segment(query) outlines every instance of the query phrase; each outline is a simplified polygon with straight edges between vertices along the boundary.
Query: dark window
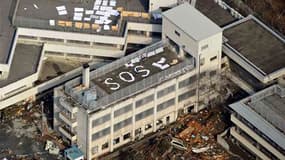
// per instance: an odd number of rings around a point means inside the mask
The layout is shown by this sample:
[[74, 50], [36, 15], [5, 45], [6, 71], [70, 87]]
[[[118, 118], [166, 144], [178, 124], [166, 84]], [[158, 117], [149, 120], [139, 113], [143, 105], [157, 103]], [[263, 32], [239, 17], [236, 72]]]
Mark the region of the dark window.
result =
[[149, 124], [145, 125], [145, 131], [146, 131], [152, 128], [152, 124]]
[[158, 90], [157, 97], [158, 98], [162, 97], [170, 93], [175, 91], [175, 85], [171, 85], [173, 86], [170, 86], [166, 88], [159, 91]]
[[110, 114], [108, 114], [106, 115], [101, 117], [97, 119], [93, 120], [92, 125], [92, 127], [95, 127], [106, 122], [110, 120]]
[[131, 124], [132, 122], [132, 117], [129, 118], [118, 123], [114, 125], [114, 131], [116, 131], [122, 128]]
[[192, 76], [184, 80], [179, 82], [179, 88], [183, 88], [192, 84], [196, 81], [196, 75], [195, 75], [193, 76]]
[[157, 112], [161, 111], [173, 105], [174, 105], [175, 101], [174, 97], [173, 99], [171, 99], [158, 105], [157, 108]]
[[107, 128], [93, 134], [92, 137], [92, 141], [94, 141], [100, 138], [108, 135], [109, 133], [110, 135], [110, 127]]
[[178, 100], [179, 102], [184, 100], [195, 95], [196, 93], [196, 89], [192, 89], [194, 90], [191, 90], [187, 92], [180, 95], [179, 94]]
[[113, 143], [114, 145], [120, 143], [120, 138], [119, 137], [115, 139], [114, 138]]
[[109, 146], [108, 142], [104, 143], [102, 146], [102, 150], [107, 149]]
[[132, 104], [128, 104], [130, 105], [124, 106], [124, 107], [119, 109], [115, 111], [114, 112], [114, 117], [117, 117], [132, 110]]
[[123, 135], [123, 140], [129, 139], [131, 136], [131, 134], [130, 133], [126, 133], [128, 134]]
[[211, 61], [213, 61], [217, 59], [217, 56], [213, 56], [215, 57], [211, 57], [210, 60]]
[[145, 104], [150, 103], [148, 102], [153, 101], [154, 97], [153, 93], [152, 95], [150, 95], [141, 99], [137, 101], [136, 102], [136, 108], [137, 108], [144, 105]]
[[146, 117], [147, 117], [153, 114], [153, 108], [151, 108], [147, 110], [138, 114], [135, 116], [135, 120], [138, 121], [145, 118]]
[[176, 31], [174, 31], [176, 35], [180, 37], [180, 33], [179, 32], [175, 30]]

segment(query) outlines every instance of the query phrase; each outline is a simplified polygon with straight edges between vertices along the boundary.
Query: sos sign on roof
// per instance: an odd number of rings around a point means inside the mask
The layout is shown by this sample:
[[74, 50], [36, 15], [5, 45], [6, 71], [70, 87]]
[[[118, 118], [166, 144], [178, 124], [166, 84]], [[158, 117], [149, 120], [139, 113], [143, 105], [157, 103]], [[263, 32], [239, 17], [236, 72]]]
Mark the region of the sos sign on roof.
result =
[[178, 63], [178, 59], [176, 55], [172, 52], [165, 54], [163, 48], [159, 49], [155, 50], [155, 52], [150, 52], [142, 55], [138, 57], [132, 59], [121, 67], [109, 73], [102, 77], [97, 80], [101, 83], [97, 84], [100, 86], [108, 92], [113, 92], [139, 81], [152, 75], [160, 72], [167, 69], [173, 65], [177, 64]]

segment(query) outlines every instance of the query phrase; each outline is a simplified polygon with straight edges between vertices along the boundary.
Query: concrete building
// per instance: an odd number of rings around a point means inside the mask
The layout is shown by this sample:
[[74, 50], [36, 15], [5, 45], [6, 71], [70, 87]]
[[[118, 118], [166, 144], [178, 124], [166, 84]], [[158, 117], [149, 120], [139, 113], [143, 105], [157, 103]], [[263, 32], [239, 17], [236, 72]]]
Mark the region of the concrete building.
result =
[[284, 114], [285, 112], [284, 108], [285, 104], [285, 88], [278, 85], [274, 85], [254, 94], [253, 95], [233, 104], [229, 105], [233, 112], [231, 115], [231, 120], [234, 125], [230, 131], [231, 136], [236, 139], [238, 143], [245, 148], [259, 159], [267, 160], [278, 159], [285, 159], [285, 133], [284, 135], [285, 128], [284, 124], [285, 124]]
[[231, 69], [233, 73], [233, 77], [239, 77], [234, 80], [235, 82], [242, 81], [245, 85], [238, 84], [241, 86], [249, 86], [244, 89], [249, 88], [254, 92], [264, 88], [276, 82], [280, 78], [285, 75], [285, 39], [280, 35], [253, 16], [249, 14], [249, 16], [245, 18], [230, 24], [224, 27], [224, 33], [223, 54], [227, 56], [229, 60], [229, 64]]
[[[183, 4], [168, 11], [163, 14], [163, 40], [93, 71], [89, 72], [89, 65], [84, 65], [82, 76], [72, 80], [59, 87], [54, 90], [54, 128], [71, 144], [76, 143], [84, 153], [88, 159], [91, 159], [113, 150], [125, 144], [152, 132], [156, 132], [161, 126], [166, 125], [175, 121], [179, 113], [188, 112], [196, 112], [207, 106], [208, 102], [215, 98], [218, 95], [212, 85], [217, 83], [219, 75], [222, 43], [222, 29], [201, 14], [194, 8], [188, 4]], [[193, 23], [185, 23], [173, 18], [176, 16], [180, 17], [187, 16]], [[198, 27], [205, 24], [204, 28]], [[194, 30], [188, 30], [191, 26]]]
[[[28, 99], [56, 86], [80, 75], [81, 69], [75, 69], [78, 65], [71, 68], [69, 64], [61, 65], [57, 67], [59, 71], [51, 71], [54, 65], [50, 65], [50, 62], [45, 63], [47, 58], [76, 59], [79, 63], [94, 60], [102, 65], [109, 61], [124, 56], [129, 45], [146, 45], [158, 42], [161, 38], [161, 18], [154, 19], [149, 11], [148, 2], [142, 3], [138, 0], [130, 1], [118, 0], [113, 10], [120, 15], [114, 16], [108, 30], [101, 26], [92, 23], [83, 19], [80, 21], [73, 20], [73, 13], [75, 16], [75, 9], [79, 8], [84, 10], [84, 16], [89, 15], [86, 11], [95, 13], [93, 6], [96, 1], [92, 0], [83, 2], [76, 0], [69, 1], [63, 4], [61, 0], [50, 1], [42, 0], [4, 0], [0, 2], [1, 12], [3, 17], [0, 21], [1, 26], [0, 45], [0, 82], [1, 84], [0, 89], [1, 93], [0, 98], [0, 110], [21, 101]], [[60, 15], [56, 7], [64, 7], [66, 11], [65, 15]], [[33, 65], [33, 67], [21, 67], [20, 61], [29, 64]], [[22, 56], [22, 54], [27, 54], [22, 61], [15, 56]], [[15, 68], [20, 68], [24, 71], [19, 70], [15, 73]], [[23, 52], [32, 52], [34, 53], [21, 53]], [[34, 55], [29, 58], [29, 54]]]

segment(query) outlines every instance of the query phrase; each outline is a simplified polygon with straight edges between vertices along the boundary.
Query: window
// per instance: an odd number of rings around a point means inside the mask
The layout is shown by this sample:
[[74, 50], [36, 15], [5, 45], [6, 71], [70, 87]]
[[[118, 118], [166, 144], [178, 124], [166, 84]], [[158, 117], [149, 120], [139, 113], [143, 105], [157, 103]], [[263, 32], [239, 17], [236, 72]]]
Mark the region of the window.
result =
[[147, 110], [138, 114], [135, 116], [135, 120], [138, 121], [147, 117], [153, 114], [153, 108], [151, 108]]
[[205, 45], [201, 47], [201, 51], [202, 51], [208, 48], [208, 44]]
[[179, 32], [175, 30], [176, 31], [174, 31], [177, 36], [180, 37], [180, 33]]
[[137, 136], [141, 134], [142, 132], [141, 128], [139, 128], [135, 130], [135, 136]]
[[194, 90], [191, 90], [187, 92], [180, 95], [179, 94], [178, 101], [180, 102], [186, 99], [195, 95], [196, 93], [196, 89], [192, 89]]
[[92, 127], [95, 127], [104, 123], [110, 120], [110, 114], [108, 114], [92, 121]]
[[108, 142], [104, 143], [102, 146], [102, 150], [107, 149], [109, 146]]
[[225, 68], [226, 67], [226, 63], [223, 63], [221, 66], [221, 68]]
[[153, 93], [152, 95], [150, 95], [144, 98], [137, 101], [136, 102], [136, 108], [137, 108], [144, 105], [145, 104], [150, 103], [148, 102], [153, 101], [154, 97]]
[[92, 141], [94, 141], [100, 138], [108, 135], [109, 133], [110, 135], [110, 127], [106, 128], [98, 132], [97, 132], [92, 135]]
[[159, 125], [163, 123], [164, 122], [160, 119], [156, 121], [156, 125]]
[[146, 131], [152, 128], [152, 124], [149, 124], [145, 125], [145, 131]]
[[128, 112], [132, 110], [132, 104], [128, 104], [130, 105], [124, 106], [124, 107], [119, 109], [115, 111], [114, 112], [114, 117], [117, 117]]
[[113, 143], [114, 145], [120, 143], [120, 138], [119, 137], [115, 139], [114, 138]]
[[173, 98], [169, 100], [158, 105], [157, 108], [157, 112], [161, 111], [173, 105], [174, 105], [175, 101], [175, 99]]
[[217, 56], [213, 56], [215, 57], [211, 57], [210, 60], [211, 61], [213, 61], [217, 59]]
[[130, 135], [132, 134], [128, 133], [124, 135], [123, 136], [123, 140], [126, 140], [130, 138], [132, 136]]
[[169, 123], [170, 121], [170, 116], [167, 116], [166, 119], [166, 123]]
[[114, 125], [114, 131], [116, 131], [123, 128], [124, 127], [130, 125], [132, 122], [132, 117], [129, 118], [118, 123]]
[[196, 79], [196, 75], [195, 75], [193, 76], [192, 76], [184, 80], [179, 82], [179, 89], [182, 88], [183, 88], [192, 84], [195, 83]]
[[157, 97], [158, 98], [160, 98], [170, 93], [175, 91], [175, 85], [171, 85], [173, 86], [170, 86], [166, 88], [159, 91], [158, 90]]

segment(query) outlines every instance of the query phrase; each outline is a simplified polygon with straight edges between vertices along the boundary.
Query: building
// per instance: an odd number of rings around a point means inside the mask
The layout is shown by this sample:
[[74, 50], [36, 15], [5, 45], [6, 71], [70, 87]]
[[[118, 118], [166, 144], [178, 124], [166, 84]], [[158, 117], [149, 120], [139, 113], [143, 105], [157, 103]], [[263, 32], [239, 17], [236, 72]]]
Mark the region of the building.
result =
[[230, 133], [233, 138], [237, 140], [237, 142], [258, 158], [266, 160], [279, 159], [285, 159], [285, 125], [284, 127], [285, 121], [284, 117], [285, 109], [284, 111], [285, 101], [285, 88], [278, 85], [274, 85], [254, 94], [240, 101], [230, 105], [230, 108], [234, 111], [231, 115], [231, 120], [234, 125], [230, 130]]
[[224, 33], [223, 54], [229, 58], [229, 64], [231, 69], [233, 73], [233, 77], [239, 77], [234, 80], [235, 82], [242, 81], [245, 85], [238, 84], [241, 86], [249, 86], [244, 88], [247, 90], [246, 88], [251, 88], [252, 92], [251, 93], [262, 89], [276, 82], [280, 78], [285, 75], [285, 44], [285, 39], [252, 15], [250, 15], [245, 18], [230, 24], [224, 27]]
[[[78, 68], [84, 63], [92, 60], [96, 61], [96, 68], [125, 55], [129, 46], [142, 45], [148, 45], [157, 42], [161, 39], [161, 16], [154, 18], [148, 4], [147, 0], [143, 3], [139, 0], [128, 1], [122, 0], [111, 1], [113, 4], [108, 0], [107, 7], [103, 7], [103, 1], [95, 0], [84, 1], [76, 0], [72, 0], [64, 3], [60, 0], [53, 0], [52, 2], [45, 0], [3, 0], [0, 2], [1, 12], [3, 17], [0, 21], [1, 26], [0, 45], [0, 110], [19, 102], [29, 99], [33, 99], [38, 95], [81, 74], [81, 69]], [[108, 26], [94, 23], [96, 18], [101, 16], [96, 16], [97, 11], [108, 10], [113, 13], [108, 20]], [[72, 66], [68, 62], [64, 63], [51, 61], [49, 59], [73, 60], [77, 65]], [[25, 64], [29, 64], [27, 68], [20, 66]], [[19, 59], [19, 56], [24, 56], [23, 59]], [[153, 2], [158, 7], [157, 2]], [[15, 68], [20, 68], [20, 70], [15, 70]], [[56, 66], [54, 70], [52, 66]], [[103, 12], [98, 12], [99, 15]], [[77, 15], [80, 15], [81, 20]], [[165, 3], [162, 5], [169, 5]], [[25, 63], [19, 64], [21, 62]]]
[[[84, 153], [88, 159], [91, 159], [113, 150], [127, 143], [142, 137], [148, 133], [155, 132], [162, 126], [166, 125], [175, 121], [178, 116], [179, 112], [196, 112], [207, 106], [209, 102], [218, 95], [213, 86], [218, 81], [220, 66], [222, 39], [222, 29], [205, 17], [194, 8], [188, 4], [183, 4], [168, 11], [163, 14], [163, 40], [138, 51], [95, 70], [90, 72], [89, 64], [84, 65], [83, 70], [82, 77], [71, 80], [63, 85], [54, 90], [54, 129], [63, 136], [65, 140], [72, 144], [76, 143]], [[181, 17], [186, 15], [193, 23], [185, 22], [175, 19], [175, 16]], [[205, 26], [202, 29], [198, 26]]]

